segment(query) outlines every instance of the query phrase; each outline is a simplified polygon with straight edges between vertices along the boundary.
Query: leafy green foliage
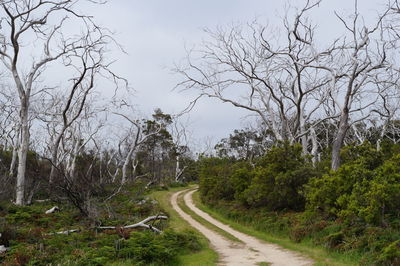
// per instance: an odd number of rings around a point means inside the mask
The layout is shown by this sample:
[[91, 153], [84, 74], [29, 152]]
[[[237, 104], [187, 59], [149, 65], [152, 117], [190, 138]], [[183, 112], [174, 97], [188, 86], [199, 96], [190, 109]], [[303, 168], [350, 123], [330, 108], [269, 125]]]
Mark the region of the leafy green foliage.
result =
[[233, 169], [234, 165], [231, 164], [229, 159], [211, 158], [203, 158], [200, 162], [199, 179], [200, 177], [200, 191], [202, 195], [205, 199], [209, 201], [222, 199], [233, 200], [234, 191], [233, 184], [231, 178], [232, 173], [233, 175]]
[[307, 158], [302, 157], [302, 150], [300, 146], [283, 143], [273, 148], [263, 156], [250, 162], [216, 158], [206, 158], [201, 161], [200, 182], [201, 197], [205, 203], [210, 203], [224, 216], [259, 230], [279, 235], [286, 235], [296, 242], [307, 240], [331, 250], [343, 252], [360, 257], [362, 265], [398, 265], [400, 258], [400, 190], [400, 150], [399, 145], [383, 142], [379, 151], [369, 142], [359, 145], [348, 145], [341, 150], [342, 166], [336, 171], [329, 170], [329, 156], [313, 167]]
[[274, 147], [266, 155], [255, 161], [255, 167], [244, 161], [235, 161], [225, 158], [205, 158], [201, 161], [200, 174], [200, 189], [203, 199], [210, 201], [215, 200], [235, 200], [252, 207], [264, 207], [270, 210], [303, 210], [305, 203], [304, 192], [303, 187], [307, 182], [309, 178], [315, 175], [310, 163], [301, 154], [303, 149], [298, 145], [290, 145], [284, 142], [282, 145]]
[[259, 166], [254, 169], [254, 177], [249, 187], [246, 191], [247, 197], [247, 201], [249, 205], [254, 207], [263, 206], [270, 210], [281, 210], [285, 209], [292, 210], [303, 210], [305, 202], [303, 188], [309, 178], [315, 175], [310, 164], [301, 156], [302, 148], [298, 145], [293, 146], [286, 143], [279, 147], [275, 147], [262, 158]]
[[245, 159], [245, 160], [260, 156], [265, 152], [264, 144], [265, 136], [254, 130], [246, 129], [236, 130], [227, 138], [221, 140], [215, 147], [217, 153], [219, 157], [226, 157], [240, 159]]
[[[307, 199], [308, 209], [313, 212], [319, 211], [334, 218], [338, 217], [349, 220], [365, 222], [365, 223], [383, 226], [387, 226], [386, 218], [394, 217], [399, 215], [400, 207], [400, 155], [394, 155], [389, 160], [383, 161], [381, 153], [373, 150], [369, 144], [365, 144], [356, 148], [353, 147], [348, 160], [340, 167], [338, 171], [326, 174], [319, 178], [312, 179], [308, 185]], [[356, 156], [353, 154], [358, 151]]]
[[97, 234], [92, 231], [84, 231], [78, 234], [48, 236], [43, 239], [40, 244], [22, 244], [14, 245], [11, 251], [7, 253], [3, 261], [5, 265], [23, 265], [27, 264], [32, 265], [64, 264], [75, 265], [107, 265], [115, 261], [124, 261], [129, 260], [131, 264], [138, 265], [168, 265], [175, 261], [179, 254], [198, 251], [201, 247], [197, 237], [192, 231], [178, 232], [168, 230], [161, 234], [154, 234], [153, 232], [143, 231], [132, 232], [127, 240], [119, 238], [116, 234], [102, 233]]
[[120, 249], [118, 250], [117, 255], [119, 258], [130, 259], [134, 260], [139, 265], [148, 265], [152, 263], [159, 265], [166, 265], [172, 262], [178, 254], [186, 252], [199, 250], [200, 245], [195, 235], [191, 232], [179, 233], [171, 231], [167, 231], [160, 235], [154, 235], [154, 233], [148, 232], [134, 232], [129, 239], [121, 243]]
[[[122, 236], [118, 230], [94, 230], [93, 221], [81, 215], [78, 210], [67, 202], [59, 205], [62, 211], [46, 215], [44, 211], [54, 206], [52, 202], [44, 202], [22, 207], [2, 202], [0, 206], [0, 212], [4, 217], [0, 217], [0, 245], [10, 246], [10, 251], [0, 255], [0, 264], [9, 265], [109, 265], [115, 262], [125, 263], [129, 265], [166, 265], [173, 264], [179, 255], [198, 251], [201, 247], [197, 235], [190, 231], [177, 232], [166, 228], [168, 222], [162, 221], [156, 221], [152, 224], [165, 232], [160, 235], [150, 231], [134, 230], [126, 230]], [[136, 223], [151, 215], [156, 215], [163, 212], [157, 202], [139, 193], [142, 189], [136, 185], [127, 187], [107, 202], [108, 212], [105, 207], [98, 214], [97, 224], [115, 226], [119, 226]], [[79, 229], [80, 233], [62, 234], [53, 233], [70, 229]]]

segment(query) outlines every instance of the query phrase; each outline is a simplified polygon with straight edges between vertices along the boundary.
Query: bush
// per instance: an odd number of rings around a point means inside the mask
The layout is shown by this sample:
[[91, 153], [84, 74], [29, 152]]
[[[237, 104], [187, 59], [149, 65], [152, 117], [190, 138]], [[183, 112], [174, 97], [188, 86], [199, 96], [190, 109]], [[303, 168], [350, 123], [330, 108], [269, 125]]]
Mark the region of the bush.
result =
[[129, 239], [122, 242], [120, 248], [117, 252], [117, 257], [125, 259], [130, 259], [134, 261], [139, 265], [147, 265], [151, 264], [162, 265], [166, 265], [175, 260], [177, 255], [189, 251], [196, 251], [200, 249], [200, 244], [196, 236], [191, 232], [178, 233], [176, 232], [167, 230], [162, 235], [156, 235], [151, 232], [134, 232]]
[[384, 248], [382, 252], [379, 256], [377, 261], [379, 264], [388, 265], [400, 265], [400, 240], [398, 240], [391, 243]]
[[[374, 163], [370, 163], [378, 157], [368, 150], [369, 153], [344, 164], [335, 172], [331, 172], [319, 178], [315, 178], [311, 180], [307, 187], [307, 209], [312, 212], [321, 212], [334, 218], [339, 217], [351, 222], [357, 221], [375, 225], [384, 226], [388, 225], [387, 219], [391, 217], [397, 216], [400, 211], [400, 155], [395, 155], [390, 159], [384, 162]], [[365, 146], [359, 149], [365, 150]]]
[[243, 163], [242, 167], [240, 167], [236, 170], [233, 173], [231, 177], [233, 187], [234, 187], [234, 199], [241, 203], [247, 205], [247, 195], [246, 191], [249, 187], [250, 186], [255, 174], [255, 170], [251, 169], [250, 165], [246, 164]]
[[202, 198], [208, 201], [219, 200], [224, 199], [229, 200], [233, 200], [235, 192], [232, 181], [231, 176], [233, 173], [233, 162], [228, 159], [212, 158], [202, 158], [200, 162], [199, 176], [200, 180], [200, 191]]
[[262, 158], [261, 158], [259, 166], [254, 169], [254, 177], [249, 187], [245, 192], [248, 204], [254, 207], [264, 206], [269, 210], [292, 210], [299, 211], [303, 210], [305, 205], [304, 186], [312, 176], [316, 174], [311, 165], [302, 155], [302, 149], [300, 145], [291, 145], [285, 143], [280, 146], [275, 147]]

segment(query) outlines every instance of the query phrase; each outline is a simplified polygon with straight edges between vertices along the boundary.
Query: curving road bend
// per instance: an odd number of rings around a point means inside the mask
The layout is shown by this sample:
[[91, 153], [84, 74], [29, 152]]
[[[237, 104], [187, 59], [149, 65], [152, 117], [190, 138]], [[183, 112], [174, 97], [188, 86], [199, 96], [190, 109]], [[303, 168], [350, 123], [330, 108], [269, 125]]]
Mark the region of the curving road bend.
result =
[[[219, 261], [218, 265], [230, 265], [234, 266], [239, 265], [258, 265], [262, 262], [266, 262], [272, 265], [292, 266], [298, 266], [313, 265], [313, 261], [294, 252], [283, 249], [277, 245], [264, 242], [258, 239], [233, 229], [229, 226], [215, 219], [195, 206], [192, 199], [192, 195], [196, 190], [185, 190], [172, 194], [171, 201], [172, 206], [184, 220], [185, 220], [193, 227], [208, 238], [212, 247], [214, 248], [219, 255]], [[185, 204], [194, 212], [206, 220], [239, 239], [244, 243], [235, 243], [202, 225], [181, 209], [178, 205], [177, 200], [178, 196], [183, 193], [185, 193], [184, 198]]]

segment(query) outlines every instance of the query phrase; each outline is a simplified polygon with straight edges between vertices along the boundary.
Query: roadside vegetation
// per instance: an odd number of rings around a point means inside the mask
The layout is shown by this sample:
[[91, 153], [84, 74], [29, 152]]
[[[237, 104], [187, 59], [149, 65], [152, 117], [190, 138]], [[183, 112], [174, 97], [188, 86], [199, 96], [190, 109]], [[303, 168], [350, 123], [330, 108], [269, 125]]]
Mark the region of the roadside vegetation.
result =
[[[389, 0], [377, 7], [375, 19], [364, 17], [361, 11], [365, 7], [360, 1], [354, 0], [354, 10], [350, 13], [335, 12], [339, 34], [325, 39], [314, 18], [323, 0], [305, 0], [297, 6], [284, 5], [279, 25], [268, 25], [257, 19], [250, 22], [216, 26], [205, 31], [205, 37], [171, 70], [180, 76], [174, 88], [193, 97], [185, 108], [172, 115], [156, 107], [152, 115], [142, 115], [135, 101], [130, 81], [113, 71], [112, 63], [123, 50], [111, 30], [101, 27], [93, 16], [85, 13], [108, 1], [88, 0], [6, 0], [0, 6], [0, 145], [0, 265], [213, 265], [217, 259], [216, 253], [209, 248], [207, 240], [179, 218], [169, 205], [170, 187], [181, 186], [192, 181], [199, 183], [200, 198], [209, 211], [249, 233], [290, 248], [317, 253], [313, 257], [324, 264], [324, 255], [339, 263], [370, 265], [400, 265], [400, 74], [398, 56], [400, 41], [400, 0]], [[211, 149], [209, 140], [199, 143], [190, 137], [205, 130], [189, 130], [186, 115], [201, 98], [212, 98], [245, 110], [251, 119], [247, 128], [238, 129]], [[180, 205], [202, 223], [215, 230], [220, 231], [194, 214], [180, 200]]]
[[329, 157], [320, 161], [314, 166], [309, 158], [302, 156], [302, 146], [282, 143], [275, 146], [263, 156], [256, 159], [252, 162], [230, 158], [203, 158], [199, 163], [200, 193], [202, 201], [213, 211], [223, 217], [262, 232], [274, 237], [286, 236], [296, 243], [305, 243], [318, 246], [334, 254], [338, 253], [350, 263], [366, 265], [398, 265], [400, 261], [400, 205], [400, 145], [386, 143], [379, 152], [371, 143], [366, 142], [361, 145], [348, 145], [342, 151], [343, 165], [336, 171], [329, 170]]
[[[209, 249], [207, 241], [181, 220], [171, 210], [168, 204], [169, 191], [164, 190], [155, 192], [150, 195], [138, 194], [138, 185], [128, 188], [113, 198], [99, 215], [95, 221], [81, 215], [79, 211], [67, 202], [58, 204], [61, 211], [49, 214], [44, 213], [55, 204], [49, 201], [31, 204], [31, 206], [17, 206], [4, 202], [0, 203], [0, 230], [1, 234], [0, 245], [11, 247], [9, 251], [0, 255], [0, 264], [5, 265], [145, 265], [190, 265], [189, 261], [203, 261], [205, 265], [212, 265], [216, 258], [215, 253]], [[134, 224], [152, 215], [168, 215], [169, 220], [156, 220], [149, 223], [156, 228], [163, 231], [161, 234], [143, 228], [123, 229], [123, 225]], [[104, 225], [117, 227], [115, 229], [101, 230], [97, 228]], [[77, 230], [77, 232], [61, 233], [68, 230]]]

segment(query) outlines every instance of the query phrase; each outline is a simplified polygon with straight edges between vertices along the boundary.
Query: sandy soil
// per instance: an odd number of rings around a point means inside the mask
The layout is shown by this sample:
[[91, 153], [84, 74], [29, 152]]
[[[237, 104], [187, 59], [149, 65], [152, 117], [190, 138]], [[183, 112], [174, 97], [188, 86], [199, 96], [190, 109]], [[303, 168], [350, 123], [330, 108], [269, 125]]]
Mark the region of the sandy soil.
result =
[[[193, 202], [192, 197], [193, 191], [186, 190], [175, 193], [171, 198], [171, 203], [173, 207], [179, 214], [184, 219], [192, 226], [208, 238], [212, 246], [219, 255], [219, 261], [218, 265], [257, 265], [262, 262], [267, 262], [273, 265], [291, 265], [295, 266], [312, 265], [313, 261], [294, 252], [286, 250], [274, 244], [267, 243], [233, 229], [229, 226], [218, 221], [196, 207]], [[234, 236], [244, 242], [242, 243], [237, 243], [223, 237], [217, 233], [207, 228], [196, 221], [189, 215], [182, 211], [182, 210], [177, 203], [177, 199], [180, 193], [185, 193], [184, 200], [187, 206], [197, 214], [218, 227]]]

